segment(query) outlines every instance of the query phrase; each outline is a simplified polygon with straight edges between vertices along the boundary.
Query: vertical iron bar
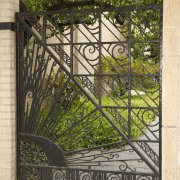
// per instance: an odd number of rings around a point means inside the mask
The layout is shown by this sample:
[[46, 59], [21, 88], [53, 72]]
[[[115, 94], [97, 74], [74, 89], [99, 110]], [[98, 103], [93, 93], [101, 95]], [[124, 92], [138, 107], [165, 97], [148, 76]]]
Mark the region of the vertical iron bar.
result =
[[[24, 58], [25, 40], [25, 30], [23, 26], [20, 30], [19, 37], [19, 50], [18, 65], [19, 65], [18, 68], [19, 68], [18, 73], [19, 82], [18, 93], [19, 102], [18, 103], [20, 112], [19, 110], [19, 114], [18, 117], [19, 125], [18, 123], [19, 129], [19, 131], [23, 131], [24, 129], [24, 122], [23, 115], [24, 111], [22, 110], [24, 110], [24, 97], [23, 90], [22, 83], [23, 85], [22, 79], [25, 78], [23, 72], [24, 74], [24, 63], [23, 65]], [[21, 99], [21, 102], [20, 99], [20, 98], [23, 98], [23, 99]], [[19, 16], [18, 17], [19, 19]]]
[[18, 134], [19, 130], [19, 115], [20, 111], [19, 106], [19, 78], [19, 54], [20, 50], [19, 45], [19, 40], [20, 34], [18, 26], [19, 26], [18, 17], [18, 15], [17, 12], [15, 16], [16, 20], [16, 27], [17, 25], [16, 34], [16, 143], [17, 141], [16, 146], [17, 149], [16, 150], [17, 155], [16, 162], [16, 167], [17, 177], [19, 180], [19, 176], [20, 172], [19, 170], [20, 158], [20, 148], [19, 150], [20, 145], [19, 144], [20, 142]]
[[103, 93], [102, 91], [102, 87], [100, 86], [103, 86], [102, 81], [103, 76], [100, 76], [103, 74], [102, 57], [101, 58], [102, 50], [101, 46], [102, 40], [102, 26], [101, 28], [102, 24], [102, 14], [100, 11], [98, 15], [99, 21], [99, 39], [98, 43], [99, 55], [99, 68], [98, 77], [99, 75], [98, 80], [98, 84], [99, 100], [99, 105], [101, 108], [102, 102], [102, 93]]
[[43, 28], [42, 26], [43, 30], [43, 40], [46, 45], [46, 15], [43, 15]]
[[129, 19], [128, 28], [128, 39], [129, 37], [128, 44], [128, 77], [129, 75], [128, 80], [128, 138], [131, 139], [131, 87], [132, 89], [131, 85], [132, 81], [131, 74], [132, 76], [131, 72], [132, 74], [131, 65], [131, 41], [132, 43], [131, 39], [132, 41], [131, 37], [132, 39], [131, 34], [131, 10], [129, 10], [128, 15], [128, 21]]
[[71, 11], [70, 16], [70, 20], [71, 18], [70, 23], [70, 32], [71, 30], [70, 35], [70, 59], [71, 57], [70, 62], [70, 73], [73, 77], [74, 71], [73, 72], [74, 67], [74, 64], [73, 59], [74, 61], [73, 54], [73, 46], [74, 44], [73, 40], [74, 42], [73, 33], [73, 26], [74, 18], [73, 11]]
[[160, 47], [160, 65], [159, 86], [160, 87], [159, 90], [159, 180], [163, 179], [162, 178], [162, 59], [163, 53], [162, 55], [163, 49], [162, 49], [163, 33], [163, 9], [164, 8], [160, 7], [160, 35], [159, 40], [160, 44], [159, 49]]

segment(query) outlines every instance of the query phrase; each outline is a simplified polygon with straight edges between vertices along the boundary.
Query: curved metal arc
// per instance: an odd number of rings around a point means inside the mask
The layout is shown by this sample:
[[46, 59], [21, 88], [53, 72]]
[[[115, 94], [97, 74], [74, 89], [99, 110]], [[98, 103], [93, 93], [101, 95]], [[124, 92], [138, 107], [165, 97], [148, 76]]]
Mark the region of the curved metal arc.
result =
[[67, 163], [65, 158], [64, 155], [63, 151], [55, 144], [50, 140], [46, 138], [31, 134], [29, 134], [19, 133], [19, 139], [25, 139], [30, 141], [33, 142], [41, 147], [46, 155], [50, 166], [67, 167]]

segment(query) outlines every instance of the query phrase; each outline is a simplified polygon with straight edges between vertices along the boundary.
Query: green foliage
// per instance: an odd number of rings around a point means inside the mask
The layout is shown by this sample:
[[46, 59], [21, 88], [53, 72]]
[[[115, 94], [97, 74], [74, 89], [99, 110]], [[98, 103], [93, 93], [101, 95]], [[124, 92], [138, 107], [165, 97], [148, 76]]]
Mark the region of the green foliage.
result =
[[[144, 42], [148, 40], [158, 40], [160, 36], [161, 31], [160, 30], [161, 23], [159, 10], [156, 11], [151, 9], [147, 10], [135, 10], [130, 13], [122, 11], [123, 12], [112, 12], [104, 15], [107, 18], [115, 19], [116, 24], [121, 24], [120, 20], [124, 23], [120, 27], [120, 32], [126, 32], [124, 34], [127, 40], [131, 38], [131, 42], [132, 41], [140, 41]], [[76, 9], [90, 9], [95, 8], [98, 6], [109, 5], [113, 6], [134, 5], [157, 4], [162, 4], [163, 0], [145, 0], [147, 1], [141, 0], [95, 0], [95, 6], [76, 7]], [[38, 0], [40, 1], [32, 0], [23, 0], [26, 6], [29, 11], [40, 11], [47, 10], [47, 8], [51, 6], [61, 2], [62, 1], [56, 0]], [[149, 53], [149, 58], [157, 57], [160, 55], [159, 48], [156, 48], [157, 45], [150, 43], [149, 45], [132, 43], [131, 45], [133, 50], [131, 55], [137, 58], [141, 58], [141, 53], [139, 53], [139, 50], [143, 49], [144, 46], [148, 46], [145, 51]], [[88, 14], [76, 13], [75, 21], [77, 20], [80, 22], [86, 22], [86, 24], [92, 25], [96, 22], [91, 13], [88, 17]], [[60, 24], [67, 21], [68, 21], [68, 16], [62, 16], [56, 17], [56, 22]], [[57, 29], [50, 25], [52, 33], [48, 37], [54, 36], [60, 33]], [[129, 24], [131, 23], [131, 37], [130, 38], [128, 32]], [[65, 2], [76, 2], [74, 1], [65, 0]], [[61, 29], [64, 30], [65, 26], [62, 26]]]
[[[159, 86], [157, 80], [156, 78], [155, 80], [155, 76], [159, 71], [159, 63], [155, 64], [151, 62], [143, 60], [132, 60], [131, 69], [132, 67], [132, 73], [136, 75], [138, 75], [133, 78], [132, 82], [133, 86], [138, 90], [142, 91], [151, 90], [149, 91], [157, 90]], [[154, 76], [148, 76], [148, 75], [148, 74], [153, 75], [155, 75]], [[144, 75], [144, 76], [137, 76], [139, 75]], [[147, 75], [146, 77], [145, 75]]]
[[[159, 64], [155, 64], [150, 61], [147, 59], [134, 59], [132, 56], [130, 60], [128, 57], [125, 57], [115, 58], [108, 56], [104, 58], [102, 58], [102, 64], [101, 69], [102, 67], [102, 73], [105, 74], [117, 74], [117, 73], [121, 75], [125, 75], [129, 73], [136, 74], [144, 74], [144, 75], [149, 73], [151, 74], [155, 74], [159, 72]], [[129, 70], [129, 65], [131, 66], [131, 70]], [[99, 70], [97, 67], [96, 74]]]
[[29, 11], [35, 12], [36, 11], [40, 11], [44, 10], [44, 0], [37, 0], [39, 1], [33, 0], [23, 0], [23, 2], [24, 2], [27, 9]]
[[[101, 145], [103, 145], [114, 142], [122, 141], [122, 137], [114, 130], [108, 121], [103, 117], [102, 117], [99, 112], [94, 113], [90, 118], [83, 120], [80, 118], [82, 115], [82, 111], [78, 110], [77, 112], [77, 107], [81, 104], [84, 99], [82, 96], [78, 101], [75, 102], [67, 112], [63, 116], [60, 112], [57, 119], [59, 122], [52, 133], [55, 132], [57, 136], [68, 129], [74, 124], [79, 122], [79, 125], [72, 130], [68, 133], [67, 133], [58, 140], [58, 143], [63, 149], [68, 150], [79, 149], [91, 147]], [[138, 114], [138, 110], [133, 110], [131, 113], [131, 118], [130, 122], [131, 130], [131, 138], [136, 139], [140, 136], [145, 128], [143, 121], [148, 125], [155, 119], [154, 113], [150, 111], [144, 112], [143, 118]], [[94, 105], [90, 102], [86, 102], [82, 108], [84, 109], [84, 114], [86, 114], [94, 109]], [[132, 102], [133, 106], [143, 106], [142, 102], [141, 102], [139, 97], [133, 97]], [[120, 129], [123, 133], [127, 135], [127, 130], [124, 129], [120, 124], [116, 122], [112, 115], [108, 115]], [[121, 111], [121, 115], [128, 123], [128, 110]], [[104, 97], [104, 103], [105, 101], [107, 106], [113, 103], [112, 99], [108, 97]], [[48, 116], [48, 111], [44, 112], [43, 116]], [[94, 119], [95, 116], [100, 116], [100, 118]], [[144, 94], [143, 98], [147, 99]], [[148, 103], [152, 104], [150, 101]], [[75, 143], [77, 145], [74, 145], [74, 141]]]
[[101, 5], [108, 4], [114, 6], [130, 5], [138, 5], [153, 4], [158, 4], [162, 3], [163, 0], [95, 0], [95, 2], [97, 2], [101, 4]]
[[[158, 84], [157, 80], [155, 79], [155, 75], [159, 73], [159, 64], [154, 62], [153, 60], [148, 60], [147, 58], [141, 59], [134, 59], [133, 56], [130, 60], [128, 57], [114, 58], [108, 56], [106, 57], [101, 59], [101, 68], [97, 67], [95, 71], [95, 75], [96, 75], [100, 72], [104, 75], [110, 75], [108, 74], [114, 75], [118, 74], [122, 76], [121, 78], [116, 78], [116, 80], [112, 79], [108, 79], [108, 76], [103, 79], [102, 83], [104, 87], [108, 86], [104, 83], [108, 81], [108, 84], [113, 84], [113, 90], [110, 90], [111, 94], [115, 97], [119, 91], [119, 95], [123, 96], [125, 95], [128, 89], [129, 79], [128, 74], [133, 74], [134, 76], [131, 81], [132, 81], [133, 88], [140, 91], [150, 91], [157, 90], [159, 85]], [[99, 80], [98, 76], [95, 76], [95, 84], [98, 85]], [[154, 76], [148, 76], [148, 74], [154, 75]], [[131, 66], [130, 70], [129, 66]]]
[[28, 11], [33, 12], [39, 11], [43, 11], [47, 9], [47, 7], [49, 7], [58, 3], [58, 0], [37, 0], [39, 1], [35, 0], [22, 0], [24, 3]]
[[[96, 109], [94, 105], [83, 95], [77, 95], [70, 106], [66, 107], [61, 102], [61, 106], [56, 106], [52, 113], [48, 108], [44, 108], [39, 118], [41, 121], [43, 117], [48, 117], [50, 112], [51, 114], [48, 126], [53, 126], [54, 122], [54, 117], [56, 122], [58, 122], [51, 133], [53, 138], [53, 136], [58, 136], [65, 132], [57, 142], [64, 150], [70, 150], [86, 148], [101, 145], [103, 145], [114, 142], [123, 141], [122, 137], [118, 133], [107, 120], [102, 116], [100, 112], [96, 111], [87, 118], [85, 118], [89, 113]], [[126, 109], [118, 113], [125, 119], [125, 121], [130, 123], [131, 129], [131, 138], [136, 139], [140, 136], [145, 128], [144, 123], [148, 125], [156, 118], [153, 112], [149, 110], [149, 111], [142, 110], [141, 112], [137, 109], [131, 111], [130, 115], [132, 119], [129, 119], [129, 111]], [[132, 106], [139, 107], [146, 107], [147, 105], [144, 100], [151, 106], [155, 106], [154, 102], [146, 95], [142, 95], [141, 97], [137, 96], [133, 96], [131, 99]], [[56, 88], [60, 88], [57, 93], [61, 91], [67, 81], [67, 77], [65, 77], [63, 73], [58, 78], [52, 77], [51, 80], [55, 85]], [[78, 89], [71, 80], [67, 86], [68, 88], [63, 91], [63, 96], [69, 97], [73, 93], [75, 94], [78, 90]], [[121, 123], [117, 123], [117, 119], [113, 115], [108, 113], [108, 110], [104, 109], [105, 113], [109, 114], [109, 118], [117, 125], [123, 133], [127, 135], [127, 129], [123, 128]], [[112, 98], [108, 96], [102, 96], [103, 106], [112, 106], [117, 105]], [[116, 98], [115, 100], [119, 103], [120, 107], [124, 105], [120, 99]], [[150, 96], [153, 98], [158, 94], [154, 93]], [[127, 101], [129, 97], [125, 96], [123, 100]], [[77, 124], [74, 128], [70, 128]], [[48, 127], [44, 127], [45, 130]]]
[[[79, 126], [79, 127], [74, 128], [70, 137], [69, 135], [68, 142], [69, 142], [67, 148], [70, 149], [75, 147], [71, 147], [72, 142], [76, 141], [76, 149], [87, 148], [93, 146], [101, 145], [113, 142], [121, 141], [121, 137], [117, 137], [117, 133], [111, 128], [111, 126], [105, 118], [101, 116], [99, 112], [96, 112], [87, 119], [86, 118], [83, 122], [81, 118], [76, 118], [82, 116], [82, 110], [80, 110], [76, 111], [77, 107], [81, 104], [84, 99], [85, 98], [81, 97], [80, 101], [73, 105], [60, 121], [59, 125], [62, 125], [62, 121], [63, 123], [64, 121], [62, 129], [66, 130], [69, 126], [68, 122], [66, 121], [71, 122], [70, 124], [76, 120], [76, 121], [82, 121]], [[95, 108], [93, 104], [92, 103], [88, 101], [88, 102], [84, 104], [81, 108], [84, 109], [84, 114], [88, 114], [90, 112]], [[67, 136], [63, 137], [59, 142], [62, 146], [67, 143]], [[99, 117], [100, 115], [100, 118], [95, 119], [95, 117]]]
[[[97, 7], [97, 5], [101, 6], [106, 5], [116, 6], [129, 5], [136, 5], [153, 4], [162, 4], [162, 1], [164, 0], [145, 0], [147, 1], [141, 0], [95, 0], [95, 4]], [[45, 10], [49, 7], [58, 3], [62, 1], [58, 0], [27, 0], [23, 0], [26, 6], [29, 11], [40, 11]], [[65, 0], [65, 2], [74, 2], [79, 0]], [[91, 6], [90, 6], [91, 8], [93, 7]], [[88, 8], [87, 6], [86, 8]]]

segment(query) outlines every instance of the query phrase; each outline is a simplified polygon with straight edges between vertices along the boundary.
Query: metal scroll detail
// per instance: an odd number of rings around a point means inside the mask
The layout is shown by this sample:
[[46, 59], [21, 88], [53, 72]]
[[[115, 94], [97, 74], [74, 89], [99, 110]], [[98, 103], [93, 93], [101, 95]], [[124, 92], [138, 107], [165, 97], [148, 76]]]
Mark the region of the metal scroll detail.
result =
[[[160, 52], [161, 42], [162, 10], [161, 6], [152, 6], [136, 7], [131, 6], [115, 8], [104, 8], [84, 11], [78, 10], [35, 13], [21, 13], [17, 15], [17, 22], [20, 27], [17, 38], [18, 52], [17, 50], [18, 108], [18, 179], [74, 180], [78, 179], [107, 180], [115, 180], [128, 179], [141, 180], [159, 180], [161, 164], [160, 157], [161, 92], [161, 72], [160, 67], [161, 61]], [[142, 18], [152, 17], [150, 22]]]

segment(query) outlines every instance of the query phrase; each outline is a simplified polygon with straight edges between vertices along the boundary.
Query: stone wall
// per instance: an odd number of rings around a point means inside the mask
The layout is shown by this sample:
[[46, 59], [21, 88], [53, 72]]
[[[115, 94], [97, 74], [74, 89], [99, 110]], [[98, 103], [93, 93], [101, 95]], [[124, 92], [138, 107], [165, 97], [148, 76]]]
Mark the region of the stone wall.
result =
[[[16, 129], [15, 131], [16, 123], [16, 111], [15, 100], [16, 95], [15, 89], [16, 85], [15, 80], [15, 59], [16, 61], [15, 54], [15, 33], [9, 30], [0, 30], [0, 180], [14, 180], [16, 175]], [[19, 8], [19, 0], [0, 0], [0, 22], [15, 22], [15, 12], [17, 12]]]
[[163, 80], [162, 90], [163, 88], [162, 111], [163, 126], [162, 133], [162, 161], [163, 169], [162, 167], [163, 180], [180, 180], [180, 120], [180, 0], [164, 0], [164, 5], [163, 40], [163, 72], [162, 76]]

